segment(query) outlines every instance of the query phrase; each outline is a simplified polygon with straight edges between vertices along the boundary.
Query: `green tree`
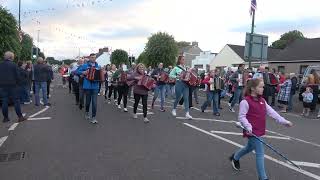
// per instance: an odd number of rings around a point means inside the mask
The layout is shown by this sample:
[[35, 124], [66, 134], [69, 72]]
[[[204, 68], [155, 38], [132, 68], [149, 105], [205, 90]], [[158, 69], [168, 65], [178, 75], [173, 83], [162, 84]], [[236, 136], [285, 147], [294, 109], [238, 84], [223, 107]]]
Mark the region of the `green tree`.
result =
[[73, 59], [66, 59], [61, 61], [63, 62], [63, 63], [67, 65], [69, 65], [77, 61]]
[[174, 39], [174, 37], [166, 33], [161, 32], [157, 32], [159, 33], [153, 34], [150, 38], [149, 36], [148, 42], [145, 47], [146, 59], [145, 65], [155, 67], [161, 62], [166, 66], [173, 65], [175, 62], [178, 55], [178, 47], [176, 42]]
[[141, 63], [144, 64], [147, 62], [147, 59], [145, 51], [143, 51], [139, 56], [137, 60], [136, 61], [137, 64]]
[[54, 59], [56, 58], [52, 57], [47, 57], [46, 60], [47, 60], [49, 64], [56, 64], [60, 65], [63, 63], [60, 61]]
[[129, 61], [128, 54], [127, 52], [121, 49], [116, 49], [116, 50], [112, 52], [111, 57], [111, 63], [116, 65], [117, 67], [121, 64], [123, 63], [127, 65], [129, 65]]
[[17, 22], [13, 15], [1, 6], [0, 7], [0, 56], [1, 58], [5, 51], [11, 51], [15, 53], [16, 57], [19, 57], [20, 55], [20, 51], [21, 49], [19, 40], [18, 35], [18, 31]]
[[291, 43], [298, 39], [303, 39], [305, 38], [302, 32], [301, 32], [297, 30], [292, 30], [294, 31], [290, 31], [282, 35], [280, 39], [272, 43], [271, 47], [280, 49], [284, 49], [285, 48]]
[[33, 45], [33, 40], [30, 36], [30, 35], [24, 33], [22, 37], [24, 38], [22, 38], [21, 47], [21, 53], [20, 58], [22, 61], [26, 61], [31, 59], [31, 53]]

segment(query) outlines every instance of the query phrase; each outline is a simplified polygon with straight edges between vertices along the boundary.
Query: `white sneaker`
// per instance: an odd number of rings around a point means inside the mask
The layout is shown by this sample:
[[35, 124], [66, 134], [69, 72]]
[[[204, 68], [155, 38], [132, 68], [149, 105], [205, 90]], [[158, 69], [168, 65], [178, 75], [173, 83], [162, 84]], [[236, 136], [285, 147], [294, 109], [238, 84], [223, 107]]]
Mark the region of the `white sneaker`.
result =
[[149, 123], [150, 121], [149, 122], [148, 118], [144, 118], [144, 123]]
[[228, 103], [228, 106], [231, 107], [231, 103]]
[[137, 114], [133, 114], [133, 118], [136, 119], [138, 118]]
[[234, 113], [235, 113], [235, 110], [231, 107], [230, 106], [229, 110]]
[[319, 118], [320, 118], [320, 114], [316, 117]]
[[90, 122], [93, 124], [97, 124], [98, 122], [94, 117], [93, 120]]
[[121, 105], [118, 105], [118, 109], [121, 109]]
[[124, 108], [124, 112], [128, 112], [128, 109], [126, 108]]
[[102, 94], [98, 93], [98, 97], [99, 96]]
[[174, 109], [172, 110], [172, 114], [175, 118], [177, 114], [176, 113], [176, 109]]
[[192, 120], [193, 117], [188, 113], [190, 112], [187, 112], [186, 115], [186, 119], [191, 120]]

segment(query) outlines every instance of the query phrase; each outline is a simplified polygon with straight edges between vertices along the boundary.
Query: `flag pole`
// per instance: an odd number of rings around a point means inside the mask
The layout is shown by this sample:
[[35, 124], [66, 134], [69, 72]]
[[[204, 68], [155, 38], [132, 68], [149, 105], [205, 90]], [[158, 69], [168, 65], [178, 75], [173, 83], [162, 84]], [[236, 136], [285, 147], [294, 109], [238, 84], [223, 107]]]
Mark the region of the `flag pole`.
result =
[[253, 43], [252, 40], [253, 42], [253, 37], [255, 22], [255, 11], [256, 10], [252, 11], [252, 23], [250, 36], [249, 47], [249, 55], [248, 60], [249, 64], [249, 68], [251, 68], [251, 64], [252, 50]]

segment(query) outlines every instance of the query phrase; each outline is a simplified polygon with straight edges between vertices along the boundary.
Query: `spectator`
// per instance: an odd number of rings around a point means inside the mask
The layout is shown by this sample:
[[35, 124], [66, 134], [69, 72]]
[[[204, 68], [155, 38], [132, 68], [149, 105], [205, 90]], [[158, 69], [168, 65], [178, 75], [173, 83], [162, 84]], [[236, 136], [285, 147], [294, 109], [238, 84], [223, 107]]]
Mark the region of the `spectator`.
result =
[[2, 112], [4, 117], [3, 122], [5, 123], [10, 121], [8, 114], [8, 104], [9, 100], [13, 100], [14, 105], [16, 113], [18, 117], [18, 122], [21, 122], [26, 120], [26, 118], [22, 115], [19, 96], [18, 95], [19, 73], [19, 71], [17, 65], [13, 63], [14, 57], [14, 53], [7, 51], [4, 55], [4, 61], [0, 63], [0, 96], [2, 99]]
[[30, 90], [28, 86], [28, 71], [23, 68], [23, 63], [24, 62], [20, 61], [18, 63], [19, 76], [20, 80], [19, 83], [19, 87], [20, 103], [23, 104], [30, 104]]
[[50, 71], [49, 67], [45, 64], [43, 58], [39, 57], [37, 60], [37, 63], [34, 67], [35, 88], [35, 105], [38, 106], [39, 106], [40, 102], [40, 98], [39, 96], [40, 90], [42, 91], [43, 105], [45, 106], [49, 106], [52, 104], [48, 103], [47, 92], [47, 82], [50, 76]]
[[280, 84], [280, 90], [278, 94], [278, 101], [282, 106], [283, 104], [283, 109], [279, 112], [286, 113], [287, 111], [287, 109], [289, 98], [291, 91], [292, 83], [289, 75], [286, 75], [286, 79], [284, 83]]
[[320, 78], [318, 72], [313, 69], [312, 71], [311, 69], [310, 75], [309, 75], [307, 80], [306, 85], [312, 88], [313, 92], [313, 97], [314, 97], [310, 108], [312, 112], [313, 111], [316, 109], [316, 105], [318, 101], [319, 86], [320, 82]]
[[307, 87], [305, 92], [303, 94], [302, 92], [303, 100], [303, 111], [301, 115], [304, 116], [309, 116], [310, 110], [311, 104], [312, 106], [313, 96], [311, 87]]
[[292, 111], [293, 105], [293, 96], [295, 95], [296, 91], [297, 84], [298, 82], [297, 78], [294, 73], [290, 73], [290, 78], [292, 83], [291, 92], [289, 98], [288, 107], [288, 111]]
[[48, 66], [49, 72], [49, 74], [47, 82], [47, 98], [49, 99], [51, 97], [50, 92], [50, 85], [51, 83], [54, 78], [52, 67], [52, 66], [47, 63], [47, 60], [45, 60], [44, 63]]

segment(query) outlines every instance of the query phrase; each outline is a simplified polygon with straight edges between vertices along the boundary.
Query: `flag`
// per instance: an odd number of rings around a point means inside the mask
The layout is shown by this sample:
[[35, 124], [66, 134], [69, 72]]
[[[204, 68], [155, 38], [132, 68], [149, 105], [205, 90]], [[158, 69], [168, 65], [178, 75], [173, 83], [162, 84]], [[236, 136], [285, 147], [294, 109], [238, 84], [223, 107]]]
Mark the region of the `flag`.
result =
[[257, 7], [257, 5], [256, 0], [251, 0], [250, 14], [252, 16], [255, 11], [256, 11]]

